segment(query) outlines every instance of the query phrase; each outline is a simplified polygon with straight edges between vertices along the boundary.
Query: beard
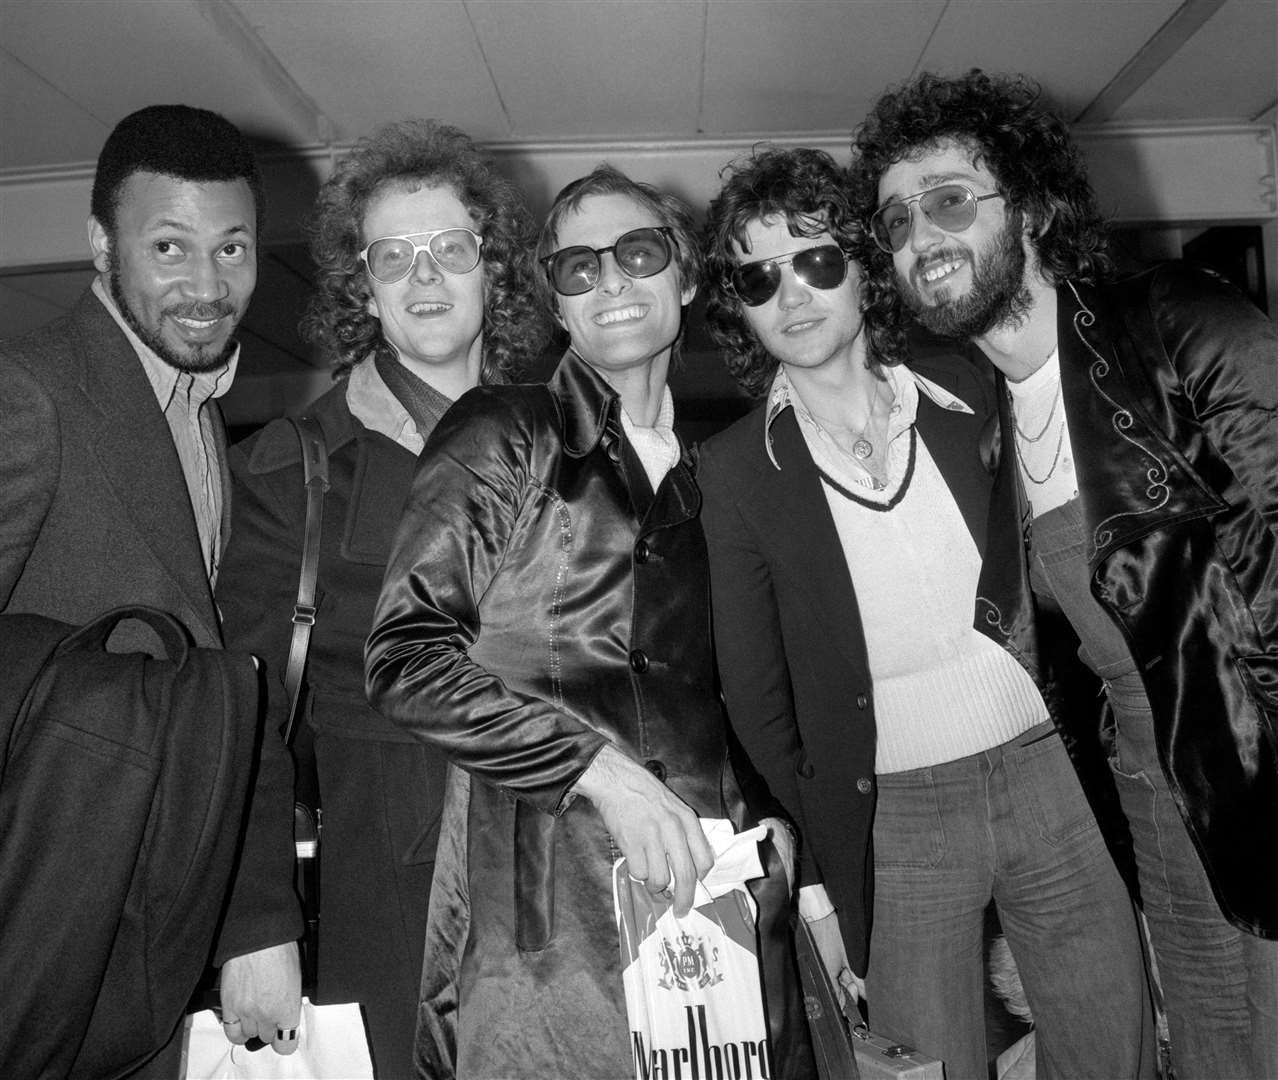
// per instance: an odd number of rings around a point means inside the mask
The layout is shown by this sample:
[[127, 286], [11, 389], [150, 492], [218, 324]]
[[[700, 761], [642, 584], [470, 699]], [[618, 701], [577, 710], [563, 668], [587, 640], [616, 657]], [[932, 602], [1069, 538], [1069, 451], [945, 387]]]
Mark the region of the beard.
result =
[[[118, 267], [113, 259], [109, 267], [108, 280], [110, 292], [118, 310], [135, 335], [161, 360], [177, 370], [192, 374], [199, 374], [217, 369], [229, 359], [237, 345], [231, 336], [218, 347], [199, 345], [192, 346], [184, 353], [179, 353], [166, 342], [156, 328], [145, 325], [130, 305], [125, 295]], [[223, 317], [233, 313], [231, 305], [224, 303], [192, 303], [168, 307], [163, 314], [189, 318], [204, 319]]]
[[[969, 251], [966, 256], [972, 269], [972, 284], [967, 294], [954, 299], [947, 288], [937, 292], [935, 303], [928, 304], [909, 279], [898, 274], [898, 285], [903, 300], [919, 322], [928, 330], [941, 336], [963, 340], [978, 338], [1001, 326], [1014, 326], [1023, 323], [1034, 303], [1026, 281], [1027, 256], [1021, 241], [1019, 228], [1008, 222], [1003, 227], [991, 248], [978, 259]], [[948, 249], [928, 257], [930, 263], [940, 262], [954, 253]]]

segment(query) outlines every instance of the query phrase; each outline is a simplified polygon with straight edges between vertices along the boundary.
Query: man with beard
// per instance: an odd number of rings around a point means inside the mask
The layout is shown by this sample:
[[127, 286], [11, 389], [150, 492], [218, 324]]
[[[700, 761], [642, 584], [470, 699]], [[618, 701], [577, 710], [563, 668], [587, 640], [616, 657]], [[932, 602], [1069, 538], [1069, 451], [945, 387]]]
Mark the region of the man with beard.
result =
[[1024, 596], [1000, 617], [1009, 623], [1053, 610], [1062, 611], [1081, 643], [1080, 655], [1106, 683], [1106, 713], [1064, 733], [1076, 751], [1105, 750], [1134, 843], [1139, 882], [1170, 1023], [1172, 1063], [1178, 1078], [1275, 1076], [1278, 1064], [1278, 467], [1278, 330], [1225, 281], [1173, 262], [1115, 281], [1103, 225], [1076, 146], [1030, 80], [975, 72], [949, 80], [926, 74], [881, 99], [856, 134], [855, 188], [879, 250], [868, 264], [873, 288], [895, 293], [928, 329], [974, 342], [998, 370], [1003, 457], [996, 489], [1025, 522]]
[[[0, 347], [0, 377], [6, 397], [0, 415], [0, 615], [33, 614], [79, 626], [123, 605], [147, 605], [174, 616], [197, 647], [218, 649], [223, 642], [212, 587], [226, 538], [226, 433], [215, 400], [231, 385], [239, 351], [233, 335], [254, 289], [263, 184], [250, 145], [236, 128], [217, 114], [180, 105], [146, 107], [122, 120], [104, 144], [94, 179], [88, 235], [98, 275], [70, 315]], [[295, 942], [301, 927], [291, 880], [291, 803], [254, 800], [236, 880], [205, 883], [229, 897], [211, 959], [222, 966], [222, 997], [229, 1037], [240, 1043], [258, 1034], [282, 1053], [295, 1049], [297, 964]], [[109, 651], [166, 653], [150, 629], [137, 620], [125, 623], [109, 642]], [[258, 782], [285, 770], [281, 791], [289, 792], [287, 755], [279, 737], [269, 732], [261, 751]], [[175, 1039], [148, 1068], [157, 1076], [176, 1071]], [[251, 744], [258, 719], [248, 715], [237, 722]], [[178, 1030], [184, 998], [168, 1005]], [[72, 855], [76, 838], [56, 836]], [[138, 987], [140, 1016], [146, 988]], [[212, 926], [190, 929], [211, 936]]]

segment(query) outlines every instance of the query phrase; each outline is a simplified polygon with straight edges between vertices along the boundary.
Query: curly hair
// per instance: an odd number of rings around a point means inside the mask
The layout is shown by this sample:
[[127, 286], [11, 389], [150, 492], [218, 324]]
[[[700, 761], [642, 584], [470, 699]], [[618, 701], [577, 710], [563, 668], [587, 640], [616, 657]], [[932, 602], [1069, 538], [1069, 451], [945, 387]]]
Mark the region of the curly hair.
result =
[[317, 289], [301, 322], [302, 334], [335, 360], [335, 378], [377, 351], [392, 349], [382, 335], [380, 321], [366, 310], [372, 290], [359, 252], [364, 247], [363, 222], [372, 202], [389, 189], [418, 190], [423, 187], [448, 186], [467, 209], [483, 239], [481, 264], [486, 286], [482, 329], [483, 355], [480, 379], [484, 383], [506, 382], [518, 377], [524, 366], [538, 356], [548, 337], [548, 326], [533, 293], [532, 255], [533, 224], [522, 195], [512, 183], [499, 175], [467, 134], [455, 127], [430, 119], [390, 123], [362, 140], [337, 162], [333, 174], [321, 187], [310, 226], [311, 252], [318, 271]]
[[184, 105], [150, 105], [123, 118], [108, 136], [97, 161], [91, 195], [91, 213], [110, 237], [115, 235], [120, 192], [133, 173], [147, 172], [196, 183], [246, 181], [254, 198], [257, 235], [261, 237], [264, 212], [263, 178], [250, 142], [237, 127], [216, 112]]
[[602, 195], [619, 195], [627, 197], [652, 212], [662, 225], [671, 229], [675, 238], [675, 260], [683, 287], [699, 288], [705, 272], [690, 210], [683, 201], [646, 183], [631, 179], [607, 162], [598, 164], [589, 174], [566, 185], [555, 197], [539, 236], [536, 249], [537, 289], [546, 307], [551, 312], [558, 312], [558, 296], [550, 282], [548, 271], [543, 259], [557, 250], [559, 229], [567, 215], [576, 212], [587, 197]]
[[[845, 172], [827, 152], [811, 148], [783, 148], [760, 143], [748, 156], [732, 161], [719, 172], [725, 182], [719, 194], [711, 201], [703, 234], [707, 279], [706, 326], [710, 337], [720, 350], [726, 366], [743, 391], [753, 399], [765, 395], [780, 363], [758, 341], [728, 280], [737, 262], [733, 247], [747, 252], [746, 227], [767, 218], [784, 218], [792, 236], [811, 237], [825, 232], [857, 263], [863, 263], [871, 245], [853, 212], [848, 197]], [[902, 332], [891, 326], [878, 326], [866, 319], [871, 338], [871, 363], [903, 356]]]
[[[1063, 120], [1043, 100], [1040, 85], [1022, 74], [1000, 75], [973, 69], [964, 75], [950, 78], [926, 72], [897, 89], [885, 93], [854, 133], [850, 173], [853, 203], [861, 219], [867, 221], [878, 206], [878, 180], [893, 163], [928, 153], [949, 140], [970, 149], [974, 160], [990, 170], [1011, 211], [1028, 222], [1043, 277], [1053, 286], [1069, 278], [1094, 283], [1113, 275], [1114, 263], [1107, 251], [1107, 227], [1087, 178], [1085, 163]], [[892, 257], [875, 249], [867, 266], [872, 302], [882, 302], [884, 289], [892, 289]]]

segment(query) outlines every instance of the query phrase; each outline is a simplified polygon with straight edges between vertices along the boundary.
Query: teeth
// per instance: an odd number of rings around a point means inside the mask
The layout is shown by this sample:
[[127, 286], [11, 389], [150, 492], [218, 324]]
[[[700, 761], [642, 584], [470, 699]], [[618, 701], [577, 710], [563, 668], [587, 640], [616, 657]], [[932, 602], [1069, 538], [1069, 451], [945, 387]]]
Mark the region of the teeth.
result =
[[950, 274], [957, 270], [962, 263], [957, 260], [951, 260], [936, 265], [929, 269], [923, 272], [923, 277], [926, 282], [933, 283]]
[[646, 307], [639, 305], [633, 305], [625, 308], [604, 312], [596, 316], [594, 320], [597, 325], [607, 325], [642, 318], [646, 313]]
[[201, 320], [175, 316], [175, 321], [189, 328], [197, 330], [204, 330], [212, 327], [218, 323], [219, 319]]
[[411, 305], [408, 309], [410, 313], [432, 313], [446, 311], [452, 306], [441, 302], [423, 302]]
[[817, 320], [811, 320], [789, 325], [783, 329], [783, 333], [788, 334], [800, 333], [808, 329], [816, 324]]

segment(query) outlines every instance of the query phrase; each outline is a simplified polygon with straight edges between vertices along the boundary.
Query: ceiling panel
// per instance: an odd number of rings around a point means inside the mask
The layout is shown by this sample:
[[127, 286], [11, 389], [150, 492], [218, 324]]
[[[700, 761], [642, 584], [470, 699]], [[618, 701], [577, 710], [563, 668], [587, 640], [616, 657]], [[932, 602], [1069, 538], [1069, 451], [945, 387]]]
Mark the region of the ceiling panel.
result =
[[[92, 115], [82, 106], [49, 84], [0, 47], [0, 100], [3, 104], [0, 120], [4, 125], [0, 137], [0, 169], [8, 167], [31, 167], [51, 163], [95, 160], [103, 142], [109, 133], [111, 125]], [[27, 117], [40, 117], [40, 123], [22, 123], [17, 119]]]
[[682, 0], [633, 0], [629, 2], [541, 3], [512, 0], [470, 0], [466, 5], [478, 32], [486, 58], [497, 75], [497, 87], [511, 120], [511, 136], [528, 139], [695, 134], [699, 98], [703, 5]]
[[921, 59], [919, 68], [952, 75], [977, 66], [992, 71], [1026, 71], [1042, 84], [1067, 116], [1076, 117], [1180, 6], [1180, 0], [969, 0], [949, 5]]
[[908, 72], [945, 6], [945, 0], [912, 0], [908, 3], [867, 0], [819, 0], [785, 5], [757, 0], [720, 0], [709, 4], [703, 130], [712, 134], [812, 131], [849, 131], [885, 86]]
[[1251, 120], [1278, 102], [1278, 4], [1273, 0], [1230, 0], [1198, 30], [1196, 34], [1117, 111], [1113, 119], [1132, 122]]
[[34, 75], [109, 128], [133, 110], [158, 102], [187, 102], [222, 112], [248, 132], [282, 141], [301, 141], [310, 137], [266, 89], [253, 63], [228, 43], [195, 4], [139, 0], [3, 0], [3, 47], [22, 61]]
[[462, 0], [378, 0], [353, 3], [348, 0], [237, 0], [238, 7], [252, 23], [260, 38], [334, 125], [333, 139], [345, 142], [366, 134], [387, 121], [428, 115], [458, 125], [480, 140], [503, 139], [510, 136], [495, 89]]

